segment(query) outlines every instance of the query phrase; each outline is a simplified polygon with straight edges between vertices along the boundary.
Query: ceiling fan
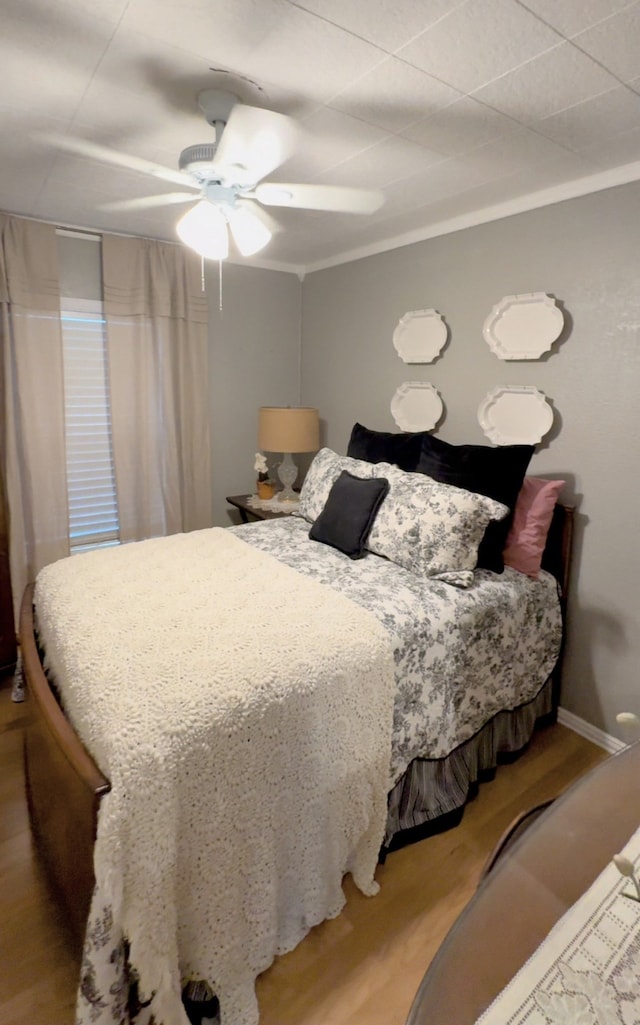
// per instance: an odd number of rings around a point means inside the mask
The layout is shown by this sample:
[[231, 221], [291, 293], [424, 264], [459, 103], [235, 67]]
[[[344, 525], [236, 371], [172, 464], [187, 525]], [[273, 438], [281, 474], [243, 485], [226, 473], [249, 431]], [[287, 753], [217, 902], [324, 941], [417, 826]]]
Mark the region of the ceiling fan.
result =
[[323, 185], [266, 182], [262, 180], [290, 156], [296, 145], [299, 125], [292, 117], [241, 103], [235, 94], [210, 88], [198, 94], [198, 103], [207, 121], [215, 130], [214, 142], [189, 146], [180, 153], [178, 171], [71, 136], [46, 136], [48, 140], [60, 148], [79, 155], [150, 175], [180, 185], [185, 191], [153, 195], [110, 203], [104, 208], [124, 210], [146, 209], [169, 204], [194, 203], [176, 225], [178, 237], [203, 257], [220, 260], [228, 256], [228, 229], [241, 255], [249, 256], [261, 250], [269, 241], [277, 225], [262, 207], [288, 207], [359, 214], [373, 213], [385, 202], [382, 191]]

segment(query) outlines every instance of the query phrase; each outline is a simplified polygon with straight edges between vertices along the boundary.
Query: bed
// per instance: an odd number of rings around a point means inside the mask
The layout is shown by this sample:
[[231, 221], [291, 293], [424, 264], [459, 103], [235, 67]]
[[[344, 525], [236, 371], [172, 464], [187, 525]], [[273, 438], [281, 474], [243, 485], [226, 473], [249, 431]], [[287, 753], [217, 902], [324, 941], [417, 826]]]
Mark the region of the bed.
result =
[[[157, 1022], [180, 1020], [176, 1004], [186, 979], [220, 995], [223, 1025], [249, 1025], [258, 1019], [251, 993], [255, 977], [277, 954], [295, 945], [313, 924], [340, 911], [342, 874], [350, 870], [363, 892], [374, 894], [377, 856], [456, 822], [478, 782], [527, 745], [537, 723], [553, 718], [557, 704], [572, 512], [556, 503], [537, 580], [507, 566], [502, 574], [452, 563], [429, 547], [432, 576], [414, 571], [420, 539], [411, 525], [425, 489], [431, 509], [444, 502], [447, 525], [458, 521], [463, 492], [387, 465], [323, 452], [315, 459], [301, 496], [301, 516], [243, 527], [197, 532], [89, 554], [47, 568], [25, 595], [21, 618], [21, 648], [33, 715], [25, 740], [27, 786], [33, 832], [78, 935], [85, 935], [79, 1021], [112, 1021], [114, 1007], [123, 1020], [144, 1021], [138, 999], [152, 997]], [[121, 911], [128, 866], [145, 846], [135, 832], [147, 837], [155, 830], [156, 854], [141, 856], [136, 879], [157, 869], [166, 898], [158, 909], [162, 956], [171, 948], [171, 981], [159, 976], [132, 935], [131, 910]], [[368, 527], [366, 557], [355, 559], [311, 530], [332, 530], [330, 495], [339, 479], [376, 507]], [[249, 959], [251, 971], [229, 978], [220, 933], [241, 927], [230, 916], [242, 905], [247, 922], [264, 924], [261, 890], [274, 884], [272, 935]], [[219, 662], [216, 689], [229, 696], [222, 715], [208, 724], [216, 739], [200, 729], [210, 713], [196, 669], [213, 645]], [[148, 623], [147, 595], [151, 594], [154, 625], [141, 644], [154, 668], [147, 686], [138, 682], [133, 619]], [[496, 509], [495, 503], [465, 498], [464, 526], [473, 507], [476, 550]], [[267, 701], [246, 714], [231, 670], [237, 663]], [[209, 628], [211, 592], [216, 593], [215, 620], [229, 619], [229, 650], [224, 657]], [[218, 916], [221, 895], [209, 901], [207, 880], [222, 867], [230, 905]], [[168, 679], [182, 684], [161, 689], [166, 652], [172, 650], [174, 629], [190, 638], [169, 660]], [[322, 685], [298, 672], [293, 693], [279, 689], [293, 667], [311, 665]], [[147, 744], [151, 723], [178, 722], [183, 714], [191, 729], [172, 728]], [[106, 857], [105, 821], [113, 821], [116, 806], [123, 824]], [[226, 713], [240, 707], [253, 732], [241, 733]], [[152, 895], [146, 894], [137, 913], [150, 933]], [[128, 771], [133, 763], [140, 776], [119, 775], [120, 747]], [[267, 656], [266, 632], [274, 628], [278, 647]], [[213, 942], [212, 960], [193, 952]], [[153, 809], [163, 801], [162, 829]]]

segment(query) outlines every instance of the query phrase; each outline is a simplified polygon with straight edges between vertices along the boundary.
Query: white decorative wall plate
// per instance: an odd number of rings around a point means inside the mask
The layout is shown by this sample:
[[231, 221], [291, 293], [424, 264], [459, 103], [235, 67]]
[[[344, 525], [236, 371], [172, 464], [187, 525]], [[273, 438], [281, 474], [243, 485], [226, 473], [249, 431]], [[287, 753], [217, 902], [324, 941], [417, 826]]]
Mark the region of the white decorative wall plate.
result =
[[426, 382], [404, 382], [396, 391], [391, 401], [390, 407], [395, 423], [403, 430], [408, 432], [427, 431], [433, 429], [441, 417], [443, 410], [443, 403], [436, 389], [430, 384]]
[[439, 354], [446, 343], [448, 331], [442, 316], [434, 309], [428, 309], [409, 312], [403, 315], [395, 329], [393, 336], [393, 344], [402, 360], [406, 363], [428, 363], [433, 361]]
[[532, 386], [499, 386], [488, 393], [478, 408], [478, 420], [486, 436], [497, 445], [537, 444], [550, 429], [553, 423], [553, 410], [544, 394]]
[[530, 360], [537, 359], [549, 349], [561, 333], [564, 325], [564, 317], [554, 298], [542, 292], [507, 296], [494, 306], [483, 326], [483, 335], [493, 353], [503, 360]]

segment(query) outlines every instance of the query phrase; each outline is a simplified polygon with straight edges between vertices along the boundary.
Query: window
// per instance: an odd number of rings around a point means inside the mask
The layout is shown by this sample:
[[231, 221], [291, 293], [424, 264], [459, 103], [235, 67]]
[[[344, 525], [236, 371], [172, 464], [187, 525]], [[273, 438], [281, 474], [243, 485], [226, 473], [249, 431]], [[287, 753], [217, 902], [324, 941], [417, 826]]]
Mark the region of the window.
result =
[[119, 543], [119, 527], [112, 445], [109, 382], [106, 355], [105, 323], [101, 301], [65, 298], [61, 300], [65, 399], [65, 428], [70, 547], [73, 553], [99, 547], [113, 546]]

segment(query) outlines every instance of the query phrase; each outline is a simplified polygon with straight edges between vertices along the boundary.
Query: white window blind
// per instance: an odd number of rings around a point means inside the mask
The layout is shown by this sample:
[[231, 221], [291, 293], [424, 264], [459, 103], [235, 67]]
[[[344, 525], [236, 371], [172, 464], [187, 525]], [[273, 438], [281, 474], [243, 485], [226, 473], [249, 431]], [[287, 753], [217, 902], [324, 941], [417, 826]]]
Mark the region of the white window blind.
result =
[[105, 323], [101, 303], [97, 301], [66, 298], [61, 301], [61, 315], [64, 361], [66, 451], [70, 546], [72, 552], [119, 544], [119, 528], [112, 445], [109, 383], [106, 359]]

